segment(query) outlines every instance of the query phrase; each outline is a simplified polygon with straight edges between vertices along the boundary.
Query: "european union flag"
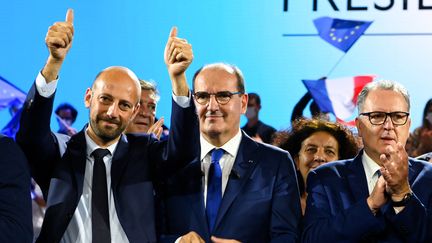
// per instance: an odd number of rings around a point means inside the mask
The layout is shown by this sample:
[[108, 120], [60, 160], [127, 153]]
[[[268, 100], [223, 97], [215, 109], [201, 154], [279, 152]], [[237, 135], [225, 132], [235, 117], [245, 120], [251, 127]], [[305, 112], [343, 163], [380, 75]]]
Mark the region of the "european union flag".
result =
[[26, 95], [27, 94], [9, 82], [7, 80], [0, 76], [0, 110], [11, 107], [20, 107], [25, 101]]
[[0, 110], [8, 108], [13, 116], [11, 120], [8, 123], [1, 131], [4, 135], [14, 138], [17, 131], [19, 127], [19, 122], [21, 113], [21, 109], [20, 109], [25, 101], [26, 93], [21, 90], [12, 84], [2, 77], [0, 75]]
[[8, 123], [1, 131], [1, 133], [5, 135], [14, 139], [15, 139], [15, 136], [19, 129], [21, 113], [22, 109], [19, 109], [13, 116], [11, 120]]
[[332, 45], [346, 53], [351, 47], [361, 36], [367, 29], [371, 25], [372, 21], [359, 21], [339, 19], [327, 17], [322, 17], [314, 20], [314, 24], [318, 31], [320, 37]]

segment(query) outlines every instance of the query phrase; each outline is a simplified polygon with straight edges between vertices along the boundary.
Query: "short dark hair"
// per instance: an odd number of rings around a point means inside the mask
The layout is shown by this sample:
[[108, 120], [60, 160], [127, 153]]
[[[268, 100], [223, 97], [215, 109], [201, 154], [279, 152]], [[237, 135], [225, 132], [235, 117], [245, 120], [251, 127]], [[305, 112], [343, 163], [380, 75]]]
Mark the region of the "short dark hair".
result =
[[63, 103], [61, 104], [56, 108], [55, 113], [55, 114], [59, 115], [60, 111], [63, 110], [69, 110], [67, 109], [71, 110], [72, 117], [73, 119], [72, 118], [72, 123], [74, 123], [76, 119], [78, 113], [77, 111], [71, 104], [67, 103]]
[[244, 77], [240, 69], [236, 66], [231, 64], [223, 63], [212, 63], [214, 64], [209, 64], [205, 65], [196, 71], [193, 77], [192, 88], [193, 92], [195, 92], [195, 82], [196, 78], [201, 71], [208, 68], [231, 69], [232, 69], [232, 72], [236, 75], [237, 81], [237, 87], [239, 92], [244, 93], [245, 93]]
[[256, 93], [251, 92], [253, 93], [248, 93], [249, 100], [253, 100], [251, 99], [255, 100], [257, 105], [259, 106], [261, 105], [261, 101], [260, 96]]

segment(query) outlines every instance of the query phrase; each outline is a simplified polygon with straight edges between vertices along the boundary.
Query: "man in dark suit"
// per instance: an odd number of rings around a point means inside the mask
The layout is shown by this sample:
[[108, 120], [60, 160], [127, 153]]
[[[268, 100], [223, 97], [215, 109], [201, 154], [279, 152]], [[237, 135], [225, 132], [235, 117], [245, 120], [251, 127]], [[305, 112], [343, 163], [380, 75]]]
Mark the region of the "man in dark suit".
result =
[[12, 139], [4, 136], [0, 134], [0, 221], [0, 242], [30, 243], [33, 239], [32, 220], [32, 213], [30, 193], [30, 174], [25, 156], [21, 149], [15, 143]]
[[255, 140], [260, 142], [269, 143], [269, 145], [272, 141], [272, 137], [276, 131], [276, 129], [262, 122], [259, 118], [259, 113], [261, 109], [261, 100], [260, 96], [256, 93], [248, 93], [248, 102], [247, 109], [245, 115], [247, 119], [247, 123], [241, 128], [245, 133]]
[[[183, 141], [179, 140], [188, 136], [198, 129], [190, 119], [194, 113], [193, 105], [188, 108], [181, 108], [174, 101], [172, 113], [175, 117], [172, 121], [173, 133], [167, 142], [160, 142], [151, 135], [123, 135], [124, 130], [133, 119], [139, 109], [140, 88], [138, 79], [132, 71], [123, 67], [109, 67], [98, 74], [91, 88], [87, 89], [84, 99], [89, 112], [89, 123], [82, 131], [71, 137], [55, 134], [50, 131], [50, 119], [59, 70], [72, 43], [73, 33], [73, 12], [69, 9], [65, 22], [58, 22], [49, 28], [46, 38], [46, 43], [50, 54], [46, 63], [29, 93], [24, 107], [17, 139], [28, 157], [33, 176], [40, 186], [47, 201], [47, 210], [38, 242], [92, 242], [96, 243], [115, 242], [156, 242], [154, 207], [154, 195], [153, 182], [159, 180], [158, 176], [162, 176], [176, 170], [180, 163], [170, 164], [169, 161], [189, 159], [188, 154], [192, 154], [188, 140]], [[176, 73], [180, 78], [191, 61], [193, 53], [184, 53], [180, 58], [174, 58], [169, 68], [171, 73]], [[173, 93], [183, 96], [188, 96], [188, 90], [180, 90], [174, 87]]]
[[[298, 239], [298, 226], [301, 213], [298, 187], [293, 163], [288, 153], [272, 146], [256, 142], [240, 130], [240, 116], [245, 113], [249, 97], [245, 92], [243, 77], [240, 70], [236, 66], [220, 63], [203, 66], [195, 75], [193, 81], [193, 93], [199, 121], [200, 133], [199, 137], [190, 136], [196, 143], [196, 158], [166, 183], [164, 192], [165, 226], [162, 241], [173, 242], [177, 240], [181, 242], [294, 242]], [[169, 66], [172, 56], [181, 55], [176, 52], [185, 50], [176, 46], [182, 42], [171, 37], [166, 45], [168, 50], [165, 55], [165, 61]], [[183, 86], [187, 86], [186, 80], [173, 82]]]
[[307, 188], [308, 194], [304, 228], [302, 239], [306, 242], [431, 242], [431, 232], [432, 192], [431, 186], [432, 180], [432, 166], [425, 162], [409, 158], [404, 148], [406, 142], [409, 135], [409, 129], [411, 122], [409, 115], [410, 106], [409, 95], [405, 88], [399, 84], [391, 81], [371, 82], [363, 89], [358, 97], [358, 106], [359, 114], [356, 120], [359, 135], [362, 137], [364, 148], [356, 158], [352, 159], [325, 164], [310, 172], [307, 181]]

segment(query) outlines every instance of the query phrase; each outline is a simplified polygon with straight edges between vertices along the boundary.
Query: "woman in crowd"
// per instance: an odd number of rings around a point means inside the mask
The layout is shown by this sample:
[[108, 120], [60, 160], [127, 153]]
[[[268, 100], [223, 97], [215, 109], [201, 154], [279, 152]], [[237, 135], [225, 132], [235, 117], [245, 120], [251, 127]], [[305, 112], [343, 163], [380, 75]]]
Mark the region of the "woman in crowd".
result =
[[307, 176], [310, 170], [314, 169], [320, 165], [331, 161], [352, 158], [356, 155], [359, 149], [354, 136], [348, 128], [341, 124], [315, 118], [313, 119], [299, 119], [294, 122], [291, 130], [281, 131], [276, 133], [273, 144], [288, 151], [295, 161], [297, 168], [297, 173], [301, 197], [301, 202], [303, 214], [306, 206], [306, 192], [305, 188]]
[[412, 157], [416, 157], [427, 153], [432, 152], [432, 98], [426, 104], [423, 113], [422, 126], [417, 128], [411, 133], [406, 145], [406, 149], [408, 154]]

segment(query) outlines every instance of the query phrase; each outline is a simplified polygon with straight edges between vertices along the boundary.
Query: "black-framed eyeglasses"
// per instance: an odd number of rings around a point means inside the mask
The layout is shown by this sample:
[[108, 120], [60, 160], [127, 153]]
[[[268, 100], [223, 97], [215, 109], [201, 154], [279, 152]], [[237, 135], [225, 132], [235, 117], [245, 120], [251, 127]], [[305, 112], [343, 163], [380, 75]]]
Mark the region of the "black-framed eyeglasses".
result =
[[409, 113], [407, 112], [403, 112], [399, 111], [397, 112], [369, 112], [361, 113], [358, 115], [366, 116], [368, 117], [371, 124], [374, 125], [381, 125], [385, 123], [387, 119], [387, 117], [390, 117], [391, 121], [392, 121], [393, 125], [405, 125], [408, 119]]
[[222, 91], [214, 93], [211, 93], [199, 91], [200, 92], [195, 92], [193, 95], [196, 101], [201, 105], [205, 105], [209, 103], [211, 95], [214, 95], [216, 100], [218, 104], [223, 105], [227, 104], [229, 102], [233, 95], [239, 94], [243, 94], [243, 92], [237, 91], [239, 92]]

